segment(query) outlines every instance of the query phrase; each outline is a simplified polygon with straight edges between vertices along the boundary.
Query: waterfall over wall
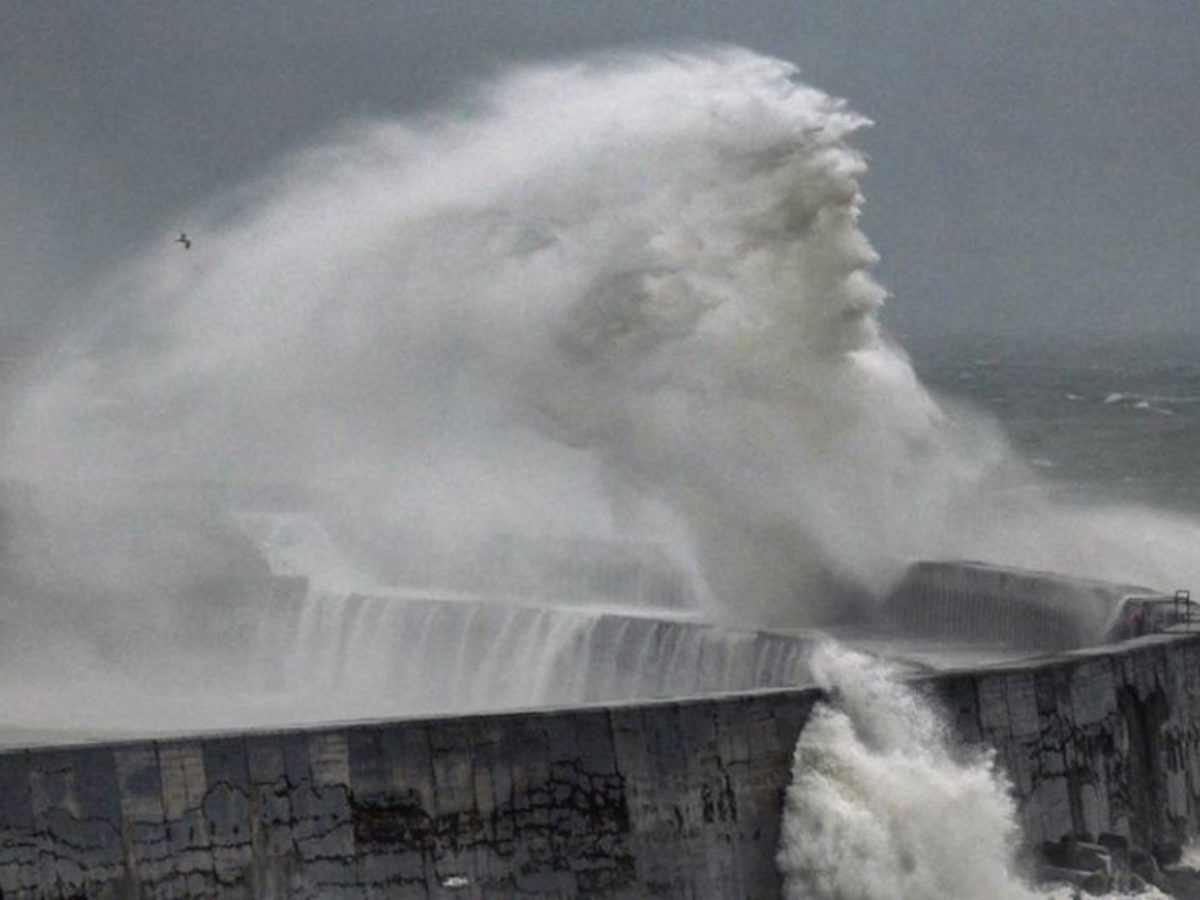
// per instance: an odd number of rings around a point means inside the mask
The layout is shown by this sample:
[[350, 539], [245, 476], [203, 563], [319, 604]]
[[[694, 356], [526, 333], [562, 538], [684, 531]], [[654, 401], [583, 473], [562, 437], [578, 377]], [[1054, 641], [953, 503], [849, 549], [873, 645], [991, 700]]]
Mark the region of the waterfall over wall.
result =
[[654, 618], [648, 615], [460, 600], [421, 599], [413, 596], [369, 596], [310, 592], [250, 613], [258, 620], [258, 641], [264, 646], [283, 645], [270, 676], [279, 691], [329, 697], [343, 715], [415, 715], [700, 695], [768, 687], [788, 687], [804, 683], [808, 641], [776, 634], [730, 629], [683, 619]]

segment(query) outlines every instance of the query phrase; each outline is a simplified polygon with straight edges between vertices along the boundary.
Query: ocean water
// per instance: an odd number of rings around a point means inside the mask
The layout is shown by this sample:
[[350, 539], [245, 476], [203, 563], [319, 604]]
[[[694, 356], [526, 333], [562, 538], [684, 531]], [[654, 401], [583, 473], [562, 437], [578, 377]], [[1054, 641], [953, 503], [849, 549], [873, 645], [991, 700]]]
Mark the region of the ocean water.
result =
[[1049, 483], [1057, 496], [1065, 500], [1091, 500], [1143, 505], [1188, 515], [1200, 515], [1200, 337], [1135, 337], [1055, 340], [1028, 338], [991, 339], [963, 338], [941, 342], [918, 339], [908, 342], [913, 365], [921, 379], [945, 400], [968, 403], [999, 421], [1017, 453], [1032, 464], [1040, 480]]

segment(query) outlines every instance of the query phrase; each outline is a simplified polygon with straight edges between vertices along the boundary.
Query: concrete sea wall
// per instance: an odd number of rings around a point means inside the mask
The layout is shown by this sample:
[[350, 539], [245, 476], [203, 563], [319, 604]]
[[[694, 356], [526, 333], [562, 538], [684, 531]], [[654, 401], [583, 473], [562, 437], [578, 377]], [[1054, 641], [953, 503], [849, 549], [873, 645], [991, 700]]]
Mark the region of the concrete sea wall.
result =
[[1066, 835], [1093, 840], [1109, 834], [1125, 838], [1131, 848], [1169, 858], [1200, 829], [1200, 635], [1160, 635], [1043, 660], [1003, 666], [979, 672], [949, 673], [932, 680], [930, 685], [945, 703], [959, 734], [966, 742], [994, 747], [1020, 801], [1026, 836], [1031, 843], [1055, 841]]
[[[385, 896], [390, 897], [769, 897], [779, 893], [773, 858], [794, 743], [819, 693], [801, 690], [720, 696], [701, 700], [416, 721], [368, 723], [310, 730], [17, 751], [0, 754], [0, 890], [7, 897]], [[998, 668], [936, 676], [924, 684], [941, 699], [964, 740], [992, 745], [1014, 780], [1031, 842], [1117, 834], [1130, 847], [1168, 852], [1200, 827], [1200, 636], [1155, 637]]]
[[1001, 643], [1016, 647], [1058, 651], [1101, 643], [1122, 600], [1131, 597], [1161, 596], [1148, 588], [1084, 579], [1072, 576], [964, 561], [924, 561], [913, 564], [884, 603], [884, 615], [898, 632], [930, 638]]
[[775, 879], [772, 859], [779, 826], [779, 792], [787, 777], [792, 744], [816, 694], [780, 693], [694, 702], [366, 725], [313, 731], [18, 752], [0, 755], [0, 878], [4, 896], [263, 896], [562, 897], [582, 894], [628, 896], [752, 896]]

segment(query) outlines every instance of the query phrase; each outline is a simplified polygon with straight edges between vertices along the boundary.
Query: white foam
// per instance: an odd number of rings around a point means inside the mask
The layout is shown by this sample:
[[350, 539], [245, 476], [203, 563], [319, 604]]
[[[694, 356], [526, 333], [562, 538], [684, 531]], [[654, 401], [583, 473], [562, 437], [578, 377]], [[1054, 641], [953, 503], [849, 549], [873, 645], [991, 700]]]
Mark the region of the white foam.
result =
[[[1021, 834], [1008, 780], [990, 753], [964, 750], [953, 738], [933, 706], [912, 689], [899, 683], [885, 663], [826, 643], [815, 652], [811, 664], [816, 679], [833, 694], [830, 702], [817, 705], [802, 731], [795, 752], [793, 779], [787, 793], [778, 862], [785, 881], [784, 896], [790, 900], [962, 900], [1025, 900], [1076, 897], [1072, 886], [1030, 887], [1018, 874], [1015, 856]], [[1154, 890], [1139, 896], [1164, 898]]]

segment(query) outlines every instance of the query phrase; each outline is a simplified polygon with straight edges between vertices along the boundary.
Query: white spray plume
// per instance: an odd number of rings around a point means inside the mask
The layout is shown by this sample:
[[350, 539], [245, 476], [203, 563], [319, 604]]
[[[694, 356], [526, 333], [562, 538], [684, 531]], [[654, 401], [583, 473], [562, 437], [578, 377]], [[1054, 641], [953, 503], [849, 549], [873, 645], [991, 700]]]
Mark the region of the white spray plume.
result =
[[[519, 70], [474, 96], [457, 115], [363, 126], [330, 145], [284, 162], [272, 176], [216, 206], [190, 228], [193, 250], [156, 246], [95, 297], [103, 322], [60, 351], [10, 423], [4, 456], [7, 474], [61, 486], [173, 481], [290, 482], [442, 535], [488, 532], [662, 535], [697, 565], [720, 612], [763, 620], [820, 620], [831, 581], [883, 589], [912, 558], [963, 555], [1053, 565], [1036, 535], [1009, 542], [1005, 523], [1044, 523], [1045, 504], [1005, 499], [1006, 474], [1017, 468], [992, 426], [941, 410], [917, 381], [904, 356], [880, 337], [874, 316], [885, 294], [867, 273], [876, 255], [856, 225], [864, 160], [844, 142], [867, 121], [796, 78], [796, 68], [739, 49], [617, 57]], [[1107, 556], [1082, 516], [1057, 537], [1086, 561]]]
[[1011, 872], [1017, 834], [1015, 808], [1002, 775], [987, 755], [960, 762], [933, 708], [899, 682], [877, 661], [827, 645], [815, 652], [812, 670], [823, 687], [837, 689], [833, 705], [819, 704], [803, 731], [796, 747], [794, 781], [788, 791], [779, 859], [788, 898], [895, 898], [899, 900], [933, 900], [958, 897], [999, 898], [1033, 896], [1015, 889]]
[[[816, 680], [833, 695], [830, 702], [817, 705], [800, 735], [795, 752], [793, 780], [787, 792], [778, 860], [787, 900], [960, 900], [1028, 900], [1077, 896], [1071, 887], [1032, 889], [1017, 876], [1015, 858], [1020, 838], [1018, 817], [1008, 781], [990, 751], [968, 751], [955, 740], [931, 702], [900, 682], [883, 662], [828, 643], [816, 649], [811, 664]], [[1146, 897], [1163, 897], [1154, 890]]]

